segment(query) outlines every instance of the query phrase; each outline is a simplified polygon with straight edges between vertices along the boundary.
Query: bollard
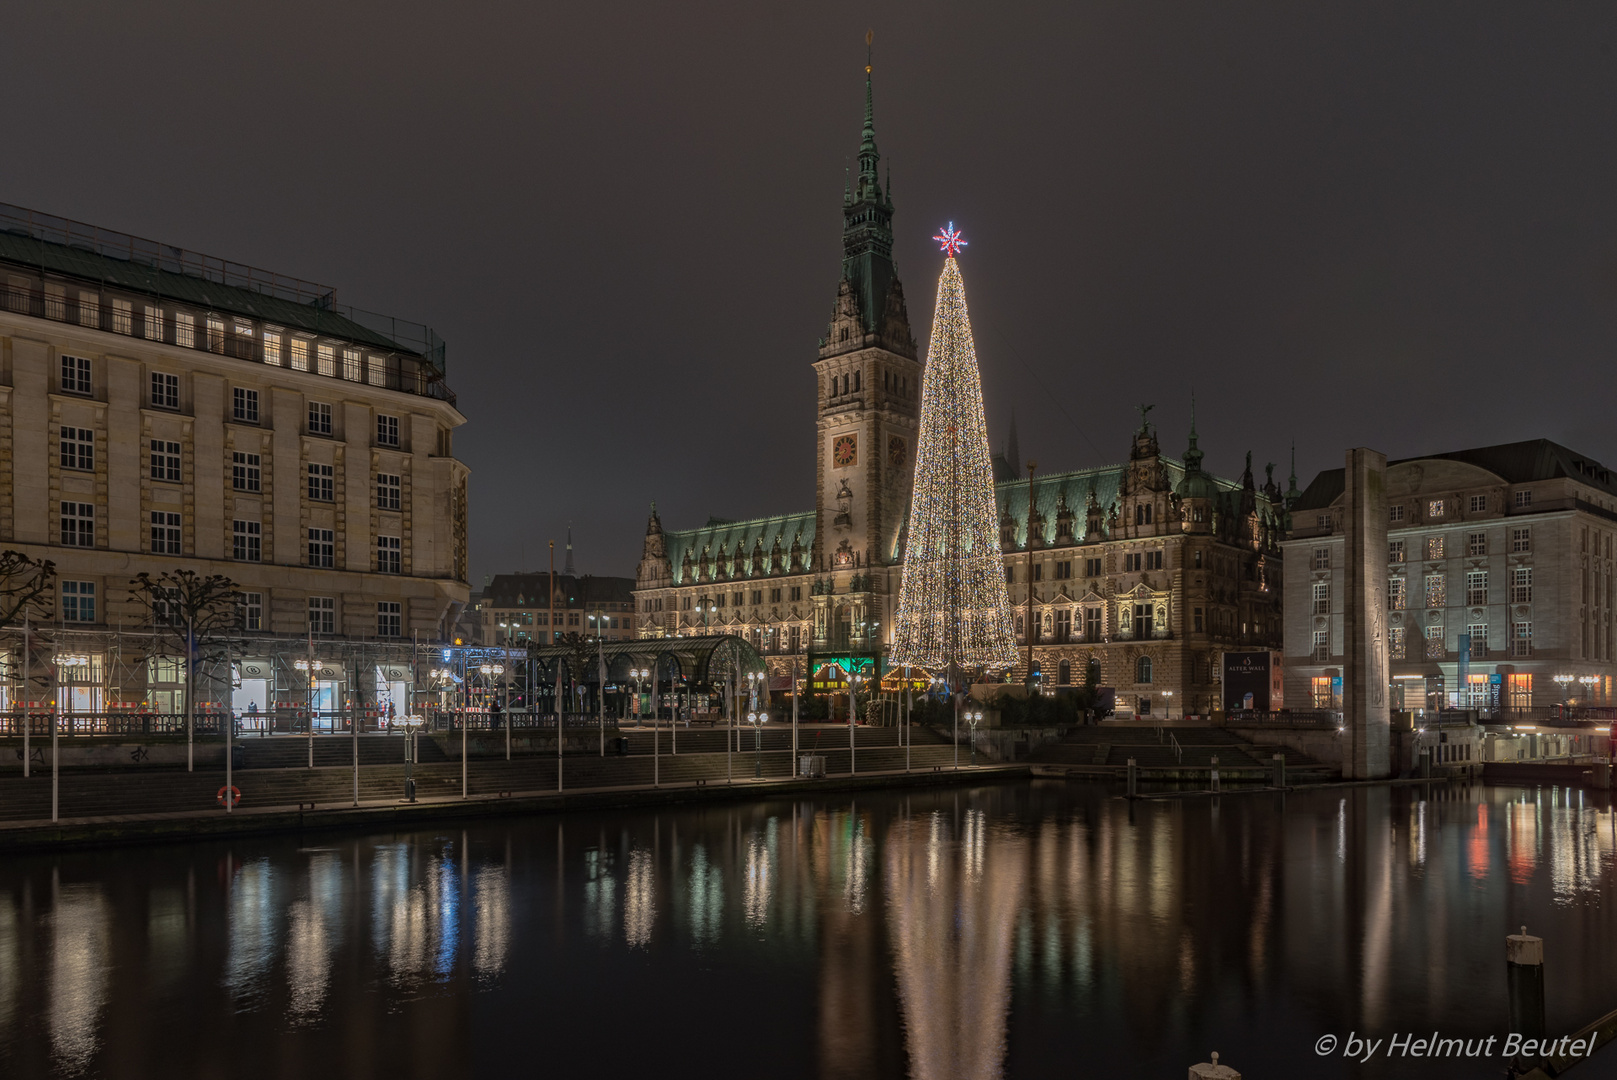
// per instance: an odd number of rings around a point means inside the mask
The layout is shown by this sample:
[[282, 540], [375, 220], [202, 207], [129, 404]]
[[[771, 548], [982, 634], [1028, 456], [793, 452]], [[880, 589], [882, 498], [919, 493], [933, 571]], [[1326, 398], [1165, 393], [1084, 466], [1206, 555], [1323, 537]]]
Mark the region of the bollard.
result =
[[1241, 1074], [1229, 1066], [1220, 1064], [1218, 1052], [1212, 1052], [1210, 1062], [1197, 1064], [1190, 1067], [1188, 1080], [1241, 1080]]
[[1131, 799], [1137, 797], [1138, 773], [1137, 761], [1130, 757], [1127, 761], [1126, 773], [1127, 781], [1127, 797]]
[[1507, 975], [1509, 1006], [1509, 1031], [1533, 1039], [1543, 1039], [1545, 1032], [1543, 957], [1543, 942], [1541, 937], [1528, 935], [1523, 925], [1520, 935], [1507, 935]]
[[1286, 785], [1285, 766], [1285, 759], [1283, 754], [1274, 754], [1273, 759], [1273, 786], [1278, 789], [1284, 789]]
[[1211, 790], [1216, 794], [1219, 790], [1218, 757], [1214, 754], [1211, 758]]
[[1419, 775], [1422, 779], [1430, 779], [1432, 774], [1431, 767], [1431, 752], [1430, 748], [1422, 748], [1419, 753], [1418, 769]]

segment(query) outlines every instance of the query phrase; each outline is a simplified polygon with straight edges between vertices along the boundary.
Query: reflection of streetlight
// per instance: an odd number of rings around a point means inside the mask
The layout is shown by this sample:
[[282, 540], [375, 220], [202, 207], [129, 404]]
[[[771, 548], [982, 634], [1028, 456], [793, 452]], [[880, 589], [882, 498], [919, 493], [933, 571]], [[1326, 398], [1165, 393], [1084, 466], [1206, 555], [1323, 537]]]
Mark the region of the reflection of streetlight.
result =
[[856, 701], [857, 688], [865, 679], [851, 669], [851, 663], [848, 677], [849, 695], [849, 719], [848, 723], [850, 744], [850, 775], [856, 774], [855, 720], [857, 712]]

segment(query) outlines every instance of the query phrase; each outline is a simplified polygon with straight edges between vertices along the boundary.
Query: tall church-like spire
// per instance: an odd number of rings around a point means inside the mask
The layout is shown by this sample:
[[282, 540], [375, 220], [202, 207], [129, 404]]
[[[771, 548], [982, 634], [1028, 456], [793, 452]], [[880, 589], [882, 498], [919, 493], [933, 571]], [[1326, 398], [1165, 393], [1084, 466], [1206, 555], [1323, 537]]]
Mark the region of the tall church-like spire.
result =
[[566, 535], [565, 559], [564, 574], [571, 576], [575, 575], [573, 556], [573, 546], [571, 536], [571, 529], [569, 524]]
[[913, 358], [915, 350], [900, 285], [893, 262], [892, 202], [879, 177], [880, 156], [875, 135], [873, 92], [873, 65], [869, 51], [874, 35], [867, 32], [866, 94], [857, 173], [845, 183], [842, 285], [827, 342], [833, 352], [876, 344]]

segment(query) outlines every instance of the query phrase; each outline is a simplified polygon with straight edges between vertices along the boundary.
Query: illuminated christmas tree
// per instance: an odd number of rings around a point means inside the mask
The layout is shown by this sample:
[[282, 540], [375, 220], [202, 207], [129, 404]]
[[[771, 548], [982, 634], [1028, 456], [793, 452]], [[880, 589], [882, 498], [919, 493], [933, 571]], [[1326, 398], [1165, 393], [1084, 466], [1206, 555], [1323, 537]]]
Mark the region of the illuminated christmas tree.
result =
[[939, 283], [930, 344], [923, 380], [920, 425], [902, 579], [891, 662], [930, 669], [1000, 670], [1016, 662], [1012, 622], [998, 534], [998, 519], [979, 375], [962, 280], [956, 257], [964, 243], [952, 224], [937, 238], [947, 255]]

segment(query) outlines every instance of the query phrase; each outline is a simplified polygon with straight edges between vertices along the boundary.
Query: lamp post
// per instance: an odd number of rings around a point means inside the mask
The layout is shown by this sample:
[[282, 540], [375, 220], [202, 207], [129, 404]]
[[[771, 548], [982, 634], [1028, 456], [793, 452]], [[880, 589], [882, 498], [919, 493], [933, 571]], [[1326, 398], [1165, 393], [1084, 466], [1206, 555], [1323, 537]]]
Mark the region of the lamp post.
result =
[[849, 696], [849, 713], [850, 775], [856, 775], [856, 753], [855, 722], [857, 713], [856, 702], [857, 687], [864, 681], [863, 677], [852, 670], [850, 660], [850, 669], [848, 674]]
[[1562, 697], [1562, 702], [1563, 712], [1568, 702], [1568, 694], [1570, 685], [1575, 681], [1575, 677], [1569, 674], [1557, 674], [1552, 677], [1552, 681], [1556, 682], [1559, 686]]
[[314, 764], [313, 753], [315, 676], [319, 668], [311, 653], [308, 658], [295, 660], [294, 667], [305, 674], [307, 686], [307, 708], [309, 731], [308, 767], [312, 769]]
[[[510, 734], [511, 722], [509, 714], [510, 703], [509, 684], [501, 682], [504, 693], [504, 702], [501, 714], [505, 729], [506, 757], [507, 762], [511, 759], [511, 738]], [[502, 649], [502, 660], [509, 659], [510, 626], [506, 619], [502, 619], [499, 624], [504, 642]], [[504, 668], [503, 662], [501, 666], [502, 672]]]
[[1585, 706], [1590, 704], [1594, 695], [1594, 685], [1600, 681], [1598, 676], [1589, 675], [1579, 676], [1578, 681], [1583, 687], [1583, 696], [1581, 700]]
[[964, 715], [970, 724], [971, 730], [972, 749], [970, 762], [971, 766], [975, 767], [975, 734], [978, 723], [984, 719], [984, 713], [979, 709], [977, 710], [967, 710]]
[[600, 756], [604, 759], [604, 702], [606, 686], [606, 671], [604, 661], [604, 634], [607, 616], [600, 610], [587, 617], [594, 623], [598, 648], [598, 712], [600, 743]]
[[748, 721], [753, 725], [755, 733], [755, 779], [761, 779], [761, 724], [767, 720], [767, 712], [754, 709], [748, 713]]
[[1160, 691], [1164, 699], [1164, 720], [1171, 719], [1171, 701], [1173, 694], [1172, 689]]

